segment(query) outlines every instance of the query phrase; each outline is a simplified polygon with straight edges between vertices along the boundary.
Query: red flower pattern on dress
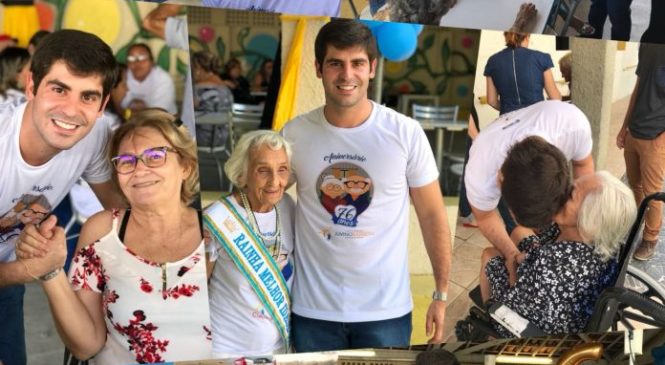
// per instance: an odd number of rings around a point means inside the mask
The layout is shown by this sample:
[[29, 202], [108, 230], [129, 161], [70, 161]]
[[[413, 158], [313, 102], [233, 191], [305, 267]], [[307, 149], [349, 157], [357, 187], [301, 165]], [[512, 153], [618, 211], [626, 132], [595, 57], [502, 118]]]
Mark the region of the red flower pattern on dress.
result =
[[128, 326], [123, 326], [118, 323], [114, 323], [114, 329], [128, 338], [129, 350], [133, 352], [138, 363], [153, 363], [164, 362], [162, 354], [166, 352], [169, 344], [169, 340], [156, 339], [153, 334], [159, 327], [150, 322], [144, 323], [147, 319], [143, 310], [137, 310], [133, 312], [134, 318], [130, 320]]
[[140, 278], [140, 289], [145, 293], [150, 293], [153, 291], [153, 287], [152, 286], [148, 281], [143, 278]]
[[162, 291], [162, 296], [165, 301], [168, 298], [178, 299], [180, 296], [191, 297], [195, 293], [201, 289], [196, 285], [181, 284], [180, 286], [176, 285], [175, 287], [167, 289], [164, 291]]
[[197, 253], [190, 258], [186, 264], [181, 267], [180, 268], [177, 274], [178, 277], [181, 277], [196, 265], [201, 259], [201, 255]]
[[95, 250], [95, 243], [92, 244], [81, 249], [73, 259], [74, 263], [82, 262], [82, 265], [73, 265], [78, 268], [74, 272], [71, 282], [74, 288], [94, 291], [91, 284], [95, 283], [94, 285], [98, 292], [103, 292], [104, 290], [107, 279], [104, 275], [100, 257], [97, 254]]

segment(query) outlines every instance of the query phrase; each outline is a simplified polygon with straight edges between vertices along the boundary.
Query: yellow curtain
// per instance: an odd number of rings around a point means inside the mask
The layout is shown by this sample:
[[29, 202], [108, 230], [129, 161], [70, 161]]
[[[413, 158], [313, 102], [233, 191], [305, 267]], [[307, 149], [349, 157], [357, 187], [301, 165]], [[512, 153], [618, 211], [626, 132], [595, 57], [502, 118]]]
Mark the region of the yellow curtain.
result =
[[295, 117], [295, 112], [296, 100], [298, 88], [303, 46], [307, 23], [307, 17], [301, 17], [283, 16], [281, 20], [293, 20], [297, 19], [297, 24], [290, 50], [285, 64], [276, 105], [272, 126], [273, 130], [278, 131], [282, 129], [286, 122]]
[[6, 34], [18, 39], [18, 46], [27, 48], [29, 40], [35, 32], [37, 32], [40, 28], [39, 17], [35, 6], [31, 5], [18, 5], [14, 6], [4, 6], [4, 20], [2, 33]]

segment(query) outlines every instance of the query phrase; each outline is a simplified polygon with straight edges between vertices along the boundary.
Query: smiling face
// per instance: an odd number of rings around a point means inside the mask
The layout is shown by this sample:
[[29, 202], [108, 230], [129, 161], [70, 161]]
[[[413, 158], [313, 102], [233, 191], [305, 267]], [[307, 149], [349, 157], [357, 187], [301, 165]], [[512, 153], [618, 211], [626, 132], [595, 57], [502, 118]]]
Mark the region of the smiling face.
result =
[[332, 107], [333, 109], [348, 108], [352, 108], [359, 105], [368, 100], [367, 91], [370, 80], [374, 77], [375, 73], [376, 60], [370, 62], [366, 51], [360, 46], [344, 49], [339, 49], [329, 44], [322, 64], [316, 64], [317, 72], [317, 77], [321, 78], [324, 88], [326, 100], [326, 107]]
[[275, 151], [265, 145], [250, 150], [245, 192], [247, 195], [253, 211], [260, 212], [267, 212], [271, 210], [273, 206], [281, 200], [288, 182], [290, 171], [287, 154], [283, 148]]
[[575, 180], [571, 194], [571, 196], [562, 209], [555, 215], [554, 219], [557, 224], [562, 227], [577, 227], [577, 220], [580, 207], [585, 198], [589, 193], [601, 188], [601, 180], [594, 174], [582, 176]]
[[99, 118], [108, 99], [102, 100], [102, 79], [100, 75], [78, 76], [71, 73], [64, 62], [59, 61], [53, 64], [49, 72], [41, 81], [36, 93], [31, 75], [29, 75], [26, 96], [30, 103], [26, 108], [21, 129], [20, 144], [23, 157], [29, 162], [44, 163], [60, 151], [69, 149], [86, 136], [92, 128], [97, 118]]
[[[180, 201], [181, 189], [183, 182], [189, 174], [188, 168], [181, 165], [179, 155], [175, 152], [168, 151], [166, 155], [166, 162], [160, 167], [147, 167], [143, 161], [137, 161], [135, 170], [130, 173], [117, 175], [120, 188], [132, 207], [141, 206], [158, 206], [168, 202]], [[129, 154], [138, 156], [148, 149], [165, 146], [164, 147], [174, 148], [163, 135], [155, 129], [145, 127], [137, 129], [134, 133], [127, 136], [120, 142], [117, 155]]]

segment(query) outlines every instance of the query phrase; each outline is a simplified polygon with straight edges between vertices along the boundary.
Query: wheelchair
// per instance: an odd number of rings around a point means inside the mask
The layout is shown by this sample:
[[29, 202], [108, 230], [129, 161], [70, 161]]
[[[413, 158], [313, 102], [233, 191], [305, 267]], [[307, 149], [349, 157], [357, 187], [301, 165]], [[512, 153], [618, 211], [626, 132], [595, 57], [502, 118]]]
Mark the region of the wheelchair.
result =
[[[622, 324], [627, 330], [632, 330], [633, 326], [629, 320], [656, 327], [665, 327], [665, 287], [642, 270], [630, 265], [630, 259], [641, 238], [645, 214], [649, 202], [653, 200], [665, 201], [665, 191], [647, 196], [639, 206], [637, 218], [630, 230], [625, 242], [620, 249], [617, 259], [618, 270], [612, 285], [602, 291], [596, 301], [593, 312], [585, 328], [584, 333], [595, 333], [618, 330], [618, 325]], [[497, 322], [510, 331], [517, 337], [539, 337], [548, 335], [511, 309], [496, 302], [489, 308], [485, 308], [480, 295], [480, 288], [477, 287], [468, 293], [474, 305], [465, 319], [457, 322], [455, 330], [458, 341], [485, 342], [491, 337], [502, 338], [493, 327], [493, 321]]]

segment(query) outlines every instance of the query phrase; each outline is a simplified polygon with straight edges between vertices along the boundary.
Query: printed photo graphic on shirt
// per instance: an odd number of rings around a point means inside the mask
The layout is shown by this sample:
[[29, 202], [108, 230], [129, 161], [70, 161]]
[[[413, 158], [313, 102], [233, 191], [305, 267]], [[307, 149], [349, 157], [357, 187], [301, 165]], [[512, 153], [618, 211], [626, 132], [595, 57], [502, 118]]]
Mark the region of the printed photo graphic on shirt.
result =
[[364, 170], [356, 165], [348, 163], [336, 163], [326, 168], [319, 176], [317, 180], [318, 188], [319, 200], [326, 211], [331, 214], [333, 224], [351, 227], [357, 227], [359, 217], [368, 208], [371, 202], [373, 194], [373, 187], [372, 180]]
[[43, 195], [37, 195], [25, 194], [15, 201], [16, 203], [12, 209], [0, 216], [0, 244], [7, 242], [13, 237], [18, 235], [23, 227], [28, 224], [37, 224], [47, 217], [51, 211], [52, 207], [47, 198]]

